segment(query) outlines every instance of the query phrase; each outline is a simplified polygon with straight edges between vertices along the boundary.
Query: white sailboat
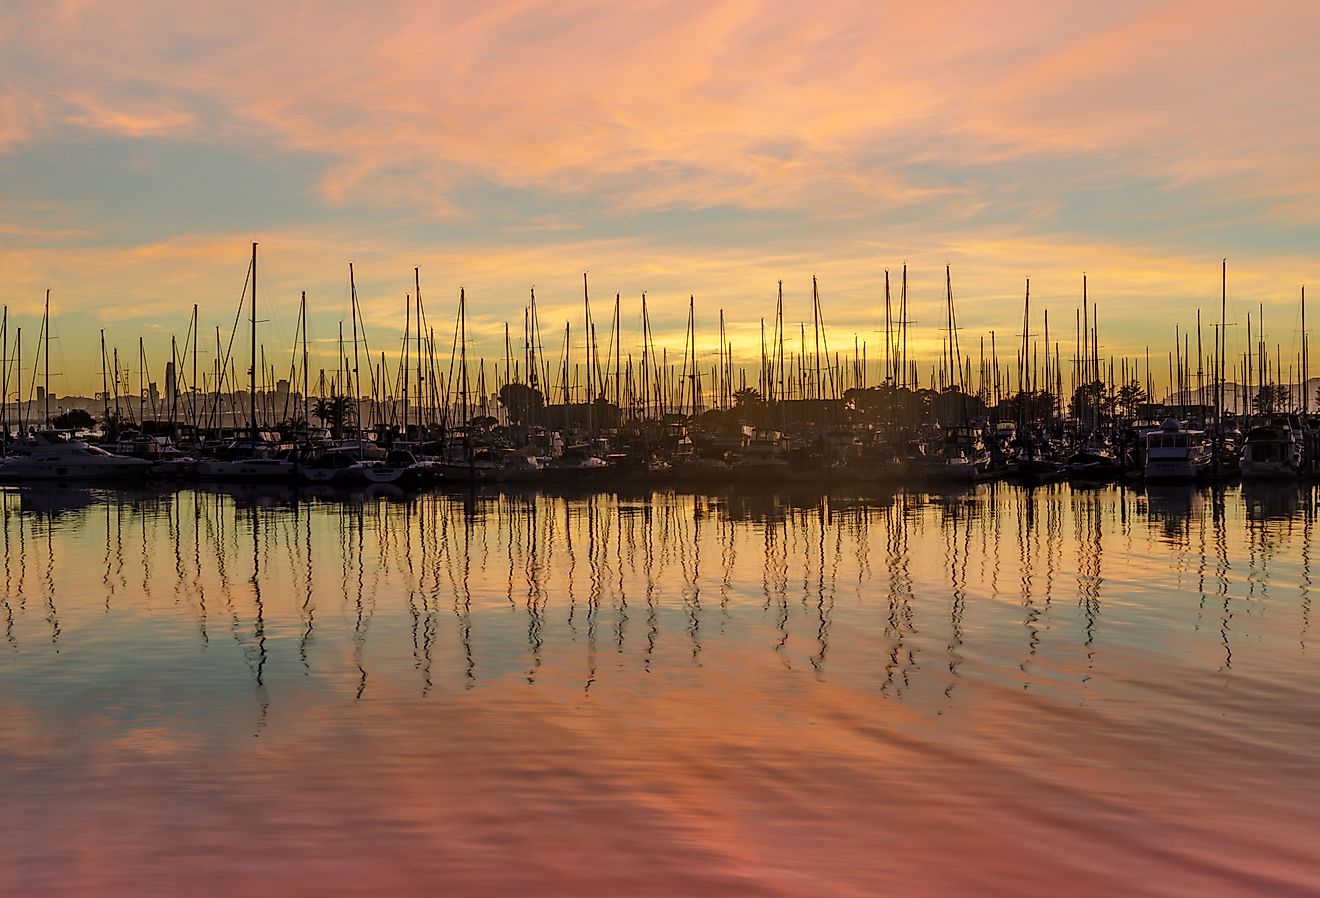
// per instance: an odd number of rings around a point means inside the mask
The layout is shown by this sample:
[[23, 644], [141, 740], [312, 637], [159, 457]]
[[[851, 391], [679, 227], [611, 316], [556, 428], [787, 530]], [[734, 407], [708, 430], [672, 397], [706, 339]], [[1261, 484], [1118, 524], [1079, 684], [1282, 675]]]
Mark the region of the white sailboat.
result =
[[[68, 432], [49, 428], [39, 431], [33, 430], [13, 447], [20, 453], [4, 460], [0, 465], [0, 480], [13, 482], [34, 481], [100, 480], [145, 477], [152, 466], [151, 461], [116, 455], [71, 437]], [[47, 291], [43, 319], [43, 352], [45, 363], [45, 419], [50, 420], [49, 344], [50, 338], [49, 307], [49, 291]]]

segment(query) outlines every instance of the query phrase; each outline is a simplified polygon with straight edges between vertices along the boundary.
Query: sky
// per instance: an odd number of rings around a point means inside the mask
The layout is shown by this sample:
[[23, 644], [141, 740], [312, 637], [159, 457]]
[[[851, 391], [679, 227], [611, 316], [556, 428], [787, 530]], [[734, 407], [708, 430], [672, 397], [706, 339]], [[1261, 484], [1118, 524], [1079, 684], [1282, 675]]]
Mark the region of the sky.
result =
[[523, 308], [535, 286], [547, 350], [557, 355], [569, 319], [581, 354], [582, 274], [588, 272], [598, 341], [605, 342], [614, 294], [621, 294], [624, 351], [637, 346], [643, 290], [657, 339], [680, 353], [691, 295], [703, 354], [714, 356], [721, 308], [736, 355], [753, 363], [782, 279], [788, 327], [812, 320], [811, 279], [816, 276], [832, 346], [866, 340], [872, 360], [882, 344], [884, 275], [908, 264], [913, 339], [925, 370], [938, 353], [949, 264], [964, 349], [992, 330], [1016, 344], [1027, 277], [1037, 316], [1046, 309], [1066, 360], [1084, 271], [1100, 315], [1103, 356], [1169, 352], [1176, 327], [1218, 320], [1221, 259], [1227, 258], [1230, 321], [1264, 305], [1267, 338], [1289, 361], [1299, 344], [1299, 288], [1320, 282], [1320, 5], [1307, 2], [756, 2], [552, 2], [198, 3], [5, 0], [0, 32], [0, 298], [23, 333], [26, 381], [46, 291], [51, 290], [53, 390], [60, 394], [100, 389], [99, 330], [136, 377], [139, 336], [155, 381], [198, 304], [207, 369], [219, 327], [226, 342], [243, 290], [252, 241], [259, 242], [260, 332], [269, 365], [289, 365], [300, 293], [306, 290], [315, 365], [334, 367], [339, 322], [351, 329], [348, 268], [352, 261], [371, 351], [395, 356], [417, 267], [428, 320], [447, 347], [460, 289], [466, 293], [471, 353], [503, 361], [503, 322], [521, 339]]

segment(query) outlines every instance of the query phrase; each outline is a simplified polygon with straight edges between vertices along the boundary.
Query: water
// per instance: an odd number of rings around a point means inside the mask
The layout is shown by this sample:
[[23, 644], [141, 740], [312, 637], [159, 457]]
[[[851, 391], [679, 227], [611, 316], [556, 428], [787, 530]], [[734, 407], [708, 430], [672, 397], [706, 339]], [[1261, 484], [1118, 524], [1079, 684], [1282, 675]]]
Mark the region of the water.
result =
[[1310, 489], [1083, 491], [996, 486], [956, 495], [437, 494], [333, 499], [186, 490], [121, 494], [65, 489], [4, 492], [0, 667], [0, 893], [16, 895], [907, 895], [1300, 895], [1320, 892], [1320, 775], [1312, 761], [1320, 738], [1320, 667], [1311, 627], [1316, 496]]

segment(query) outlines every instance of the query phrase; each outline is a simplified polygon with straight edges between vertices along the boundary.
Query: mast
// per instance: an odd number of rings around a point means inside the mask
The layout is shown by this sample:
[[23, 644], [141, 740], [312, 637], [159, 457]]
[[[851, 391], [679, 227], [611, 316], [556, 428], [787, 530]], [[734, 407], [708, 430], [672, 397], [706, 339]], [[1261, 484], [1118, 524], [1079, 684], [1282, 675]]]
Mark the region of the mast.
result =
[[614, 357], [615, 402], [619, 410], [619, 421], [622, 422], [622, 409], [624, 404], [623, 385], [621, 379], [621, 332], [620, 293], [616, 292], [613, 329], [615, 338]]
[[785, 388], [784, 352], [783, 299], [782, 280], [779, 280], [777, 288], [776, 317], [774, 330], [776, 342], [774, 351], [776, 355], [772, 365], [771, 401], [777, 403], [787, 398]]
[[[821, 348], [820, 339], [820, 323], [818, 289], [816, 276], [813, 275], [813, 327], [814, 347], [813, 362], [814, 370], [813, 379], [814, 399], [824, 399], [823, 386], [821, 382], [820, 353]], [[826, 363], [828, 367], [828, 357]]]
[[303, 420], [304, 426], [309, 428], [310, 409], [309, 404], [310, 385], [309, 381], [305, 291], [301, 291], [300, 301], [300, 313], [302, 343], [301, 347], [302, 353], [302, 380]]
[[900, 300], [901, 356], [903, 368], [902, 387], [908, 387], [908, 340], [907, 281], [907, 267], [905, 261], [903, 267]]
[[[3, 312], [3, 318], [0, 322], [0, 454], [6, 454], [9, 437], [7, 408], [8, 386], [8, 376], [9, 370], [7, 353], [8, 349], [7, 336], [7, 304]], [[104, 335], [102, 330], [102, 345], [104, 340]]]
[[190, 385], [192, 418], [193, 418], [194, 442], [197, 442], [197, 430], [199, 423], [199, 418], [197, 413], [198, 389], [197, 373], [198, 353], [198, 345], [200, 337], [198, 330], [198, 305], [194, 303], [193, 312], [192, 335], [192, 381]]
[[584, 293], [584, 354], [586, 366], [586, 381], [585, 386], [588, 408], [589, 428], [591, 419], [590, 404], [594, 401], [592, 347], [593, 339], [593, 325], [590, 310], [588, 284], [588, 273], [584, 271], [583, 277]]
[[[9, 440], [8, 420], [7, 409], [9, 361], [7, 355], [8, 350], [7, 335], [7, 304], [3, 312], [3, 318], [0, 322], [0, 454], [6, 454]], [[104, 339], [102, 331], [102, 343]]]
[[468, 402], [468, 379], [466, 359], [465, 301], [465, 288], [460, 288], [459, 318], [460, 328], [460, 383], [462, 392], [461, 401], [462, 423], [465, 428], [469, 417]]
[[[146, 406], [147, 398], [145, 386], [145, 362], [144, 339], [141, 335], [139, 338], [139, 404], [140, 408], [139, 417], [139, 428], [144, 428], [146, 416]], [[49, 386], [47, 386], [47, 398], [49, 398]]]
[[401, 384], [402, 414], [402, 437], [406, 439], [409, 416], [408, 393], [408, 363], [411, 329], [412, 304], [410, 295], [405, 295], [405, 331], [401, 356], [401, 369], [399, 373], [399, 379]]
[[173, 373], [170, 385], [170, 418], [172, 439], [177, 443], [179, 437], [177, 417], [178, 409], [178, 360], [176, 339], [172, 334], [171, 339], [171, 369]]
[[[357, 433], [359, 454], [361, 450], [362, 425], [360, 411], [361, 392], [360, 383], [360, 361], [358, 323], [358, 303], [355, 284], [355, 278], [352, 261], [350, 264], [350, 290], [353, 346], [354, 350], [353, 373], [353, 411], [357, 424]], [[303, 298], [302, 314], [304, 323], [304, 380], [306, 377], [306, 359], [305, 296], [304, 291]]]
[[1222, 457], [1224, 442], [1223, 422], [1225, 382], [1226, 352], [1226, 259], [1222, 259], [1221, 264], [1221, 313], [1217, 346], [1217, 376], [1216, 405], [1218, 456]]
[[107, 381], [105, 340], [104, 329], [100, 329], [100, 334], [102, 379], [103, 389], [103, 419], [109, 419], [109, 393]]
[[[418, 437], [419, 441], [423, 438], [424, 422], [423, 350], [424, 330], [422, 316], [423, 312], [422, 299], [420, 293], [420, 283], [419, 268], [414, 267], [417, 337], [416, 335], [417, 390], [416, 402], [418, 417]], [[407, 423], [405, 419], [405, 432]]]
[[46, 293], [43, 320], [43, 332], [44, 338], [43, 353], [45, 390], [44, 395], [44, 410], [45, 424], [49, 428], [51, 419], [50, 412], [50, 383], [49, 346], [50, 342], [49, 323], [49, 302], [50, 290], [46, 289]]
[[512, 384], [511, 355], [511, 348], [508, 322], [506, 321], [504, 325], [505, 363], [504, 380], [505, 384]]
[[642, 337], [641, 358], [641, 382], [640, 387], [643, 399], [642, 406], [642, 415], [643, 419], [650, 417], [652, 396], [651, 391], [652, 384], [651, 367], [655, 362], [649, 350], [649, 317], [645, 290], [641, 296]]
[[891, 383], [891, 361], [890, 357], [891, 343], [891, 322], [892, 318], [891, 305], [891, 296], [889, 270], [885, 269], [885, 356], [884, 381]]
[[22, 345], [21, 337], [22, 329], [20, 325], [16, 330], [16, 367], [15, 371], [16, 381], [16, 414], [21, 435], [25, 422], [24, 408], [21, 395]]
[[255, 449], [258, 435], [257, 423], [256, 370], [258, 356], [257, 343], [257, 243], [253, 241], [251, 262], [252, 270], [251, 339], [251, 354], [252, 364], [250, 370], [250, 408], [252, 441]]

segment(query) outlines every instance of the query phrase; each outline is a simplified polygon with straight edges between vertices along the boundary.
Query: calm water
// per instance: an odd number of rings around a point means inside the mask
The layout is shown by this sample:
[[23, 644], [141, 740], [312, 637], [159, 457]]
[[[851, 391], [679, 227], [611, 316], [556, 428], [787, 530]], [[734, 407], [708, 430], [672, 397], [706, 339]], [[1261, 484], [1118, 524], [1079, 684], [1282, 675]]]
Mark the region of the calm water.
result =
[[4, 492], [0, 663], [0, 894], [566, 895], [1296, 895], [1320, 893], [1320, 650], [1311, 631], [1316, 495], [1310, 490], [1023, 491], [999, 486], [953, 496], [431, 495], [312, 499], [188, 490], [122, 495], [70, 490]]

